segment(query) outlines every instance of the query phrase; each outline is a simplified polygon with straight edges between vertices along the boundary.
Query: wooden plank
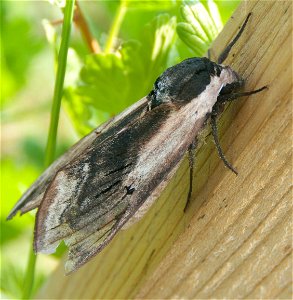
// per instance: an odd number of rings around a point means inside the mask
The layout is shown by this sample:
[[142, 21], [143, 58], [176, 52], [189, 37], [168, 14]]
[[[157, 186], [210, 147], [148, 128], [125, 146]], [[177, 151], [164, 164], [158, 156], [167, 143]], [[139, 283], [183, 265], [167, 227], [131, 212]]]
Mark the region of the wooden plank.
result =
[[291, 168], [292, 118], [291, 95], [292, 85], [292, 1], [244, 1], [239, 7], [214, 44], [212, 54], [217, 55], [235, 34], [249, 12], [254, 13], [245, 32], [233, 50], [227, 62], [247, 80], [247, 91], [268, 84], [269, 90], [230, 105], [223, 115], [221, 122], [221, 141], [228, 157], [239, 170], [238, 176], [225, 169], [219, 160], [210, 137], [199, 151], [192, 203], [187, 212], [183, 214], [188, 188], [188, 164], [186, 159], [164, 192], [142, 221], [119, 234], [107, 248], [88, 264], [70, 276], [64, 276], [64, 268], [62, 263], [44, 287], [38, 298], [63, 299], [83, 299], [146, 298], [150, 299], [165, 298], [291, 298], [292, 272], [292, 172]]

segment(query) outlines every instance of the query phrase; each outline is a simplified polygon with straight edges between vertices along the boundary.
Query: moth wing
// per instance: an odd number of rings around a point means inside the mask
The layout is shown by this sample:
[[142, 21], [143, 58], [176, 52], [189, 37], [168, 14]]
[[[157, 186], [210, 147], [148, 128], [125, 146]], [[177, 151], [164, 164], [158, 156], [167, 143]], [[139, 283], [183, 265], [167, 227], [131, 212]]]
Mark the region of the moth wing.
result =
[[35, 181], [14, 206], [7, 218], [8, 219], [12, 219], [19, 210], [23, 214], [39, 206], [43, 198], [47, 188], [52, 181], [57, 172], [70, 162], [76, 158], [82, 153], [95, 141], [98, 143], [102, 141], [109, 136], [109, 131], [113, 132], [131, 119], [134, 119], [144, 113], [147, 107], [148, 103], [146, 96], [118, 115], [94, 130], [89, 134], [79, 141], [64, 154], [47, 168], [43, 174]]
[[[156, 187], [163, 179], [162, 175], [157, 176], [156, 172], [149, 174], [149, 178], [140, 182], [141, 176], [137, 176], [136, 164], [143, 150], [143, 145], [147, 144], [152, 137], [168, 117], [169, 112], [168, 108], [162, 109], [158, 108], [155, 112], [151, 111], [142, 118], [136, 118], [124, 119], [120, 126], [107, 131], [108, 135], [102, 141], [97, 139], [81, 154], [58, 172], [47, 189], [37, 213], [35, 232], [35, 252], [53, 252], [63, 239], [69, 247], [69, 261], [67, 265], [67, 271], [72, 271], [80, 266], [107, 245], [117, 232], [147, 199], [152, 188], [151, 183]], [[162, 174], [167, 174], [168, 170], [159, 169]]]
[[[78, 268], [85, 263], [108, 244], [120, 228], [127, 220], [129, 212], [128, 207], [128, 201], [125, 196], [125, 191], [116, 191], [109, 189], [108, 191], [115, 194], [116, 199], [120, 200], [113, 203], [114, 199], [110, 197], [105, 199], [104, 203], [97, 203], [97, 206], [82, 210], [81, 205], [87, 206], [86, 201], [80, 204], [72, 198], [76, 196], [76, 184], [86, 185], [86, 180], [77, 180], [64, 170], [58, 172], [47, 191], [37, 213], [34, 247], [37, 252], [48, 253], [54, 252], [59, 243], [64, 240], [69, 249], [68, 257], [65, 268], [67, 274]], [[83, 176], [85, 172], [76, 172], [77, 175]]]
[[[110, 135], [101, 142], [97, 143], [94, 141], [86, 151], [58, 172], [46, 192], [38, 211], [35, 232], [35, 251], [40, 252], [53, 252], [63, 239], [69, 247], [69, 256], [66, 269], [68, 273], [81, 266], [105, 247], [115, 235], [120, 228], [151, 199], [154, 200], [158, 193], [158, 187], [162, 187], [178, 165], [195, 134], [203, 125], [205, 119], [200, 119], [195, 122], [186, 122], [182, 123], [177, 111], [172, 104], [162, 104], [153, 110], [149, 111], [141, 118], [130, 120], [120, 128], [116, 128]], [[185, 139], [179, 138], [183, 135]]]

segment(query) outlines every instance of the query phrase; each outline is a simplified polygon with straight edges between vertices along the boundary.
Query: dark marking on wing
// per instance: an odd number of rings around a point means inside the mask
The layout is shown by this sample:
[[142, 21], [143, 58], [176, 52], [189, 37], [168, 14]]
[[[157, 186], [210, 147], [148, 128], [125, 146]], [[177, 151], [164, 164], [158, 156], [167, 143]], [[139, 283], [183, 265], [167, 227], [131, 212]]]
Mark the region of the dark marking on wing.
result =
[[106, 174], [104, 175], [107, 176], [117, 172], [122, 171], [126, 169], [132, 165], [134, 164], [130, 162], [130, 163], [121, 166], [116, 169], [112, 170]]
[[118, 180], [114, 182], [110, 182], [110, 185], [108, 187], [101, 191], [97, 194], [96, 193], [95, 198], [100, 198], [98, 197], [102, 196], [109, 191], [111, 191], [113, 188], [114, 187], [118, 185], [120, 182], [121, 184], [121, 180]]

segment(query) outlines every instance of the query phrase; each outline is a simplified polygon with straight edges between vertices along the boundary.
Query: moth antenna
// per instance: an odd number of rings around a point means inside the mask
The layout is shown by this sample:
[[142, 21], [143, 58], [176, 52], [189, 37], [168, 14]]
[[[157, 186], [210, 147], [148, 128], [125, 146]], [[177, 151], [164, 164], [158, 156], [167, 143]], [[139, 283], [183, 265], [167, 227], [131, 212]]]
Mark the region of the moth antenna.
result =
[[219, 95], [218, 97], [218, 101], [221, 102], [233, 101], [239, 98], [240, 97], [247, 96], [258, 93], [268, 88], [267, 86], [263, 86], [263, 87], [253, 91], [244, 92], [228, 94], [226, 95]]
[[238, 175], [238, 173], [234, 167], [229, 163], [224, 154], [219, 142], [218, 133], [218, 129], [216, 121], [216, 114], [212, 114], [211, 117], [211, 123], [212, 133], [215, 143], [219, 156], [224, 163], [224, 165], [234, 173], [237, 175]]
[[189, 168], [189, 190], [186, 203], [184, 209], [184, 211], [185, 213], [190, 203], [190, 201], [192, 193], [193, 182], [194, 166], [194, 158], [195, 150], [197, 145], [197, 141], [195, 139], [190, 145], [188, 149]]
[[218, 64], [222, 64], [226, 59], [230, 52], [230, 51], [234, 45], [238, 40], [242, 34], [244, 30], [251, 15], [251, 13], [249, 13], [246, 18], [238, 33], [234, 38], [223, 51], [220, 55], [217, 62]]

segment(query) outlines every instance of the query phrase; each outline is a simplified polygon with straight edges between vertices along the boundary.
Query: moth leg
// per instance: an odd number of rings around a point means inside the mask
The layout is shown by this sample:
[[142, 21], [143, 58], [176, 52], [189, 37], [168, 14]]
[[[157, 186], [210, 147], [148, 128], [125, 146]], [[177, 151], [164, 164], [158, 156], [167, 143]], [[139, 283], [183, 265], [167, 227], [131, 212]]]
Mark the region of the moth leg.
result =
[[238, 173], [234, 167], [229, 163], [224, 154], [219, 142], [218, 133], [217, 121], [216, 121], [218, 110], [216, 105], [214, 110], [213, 108], [213, 110], [211, 116], [211, 125], [212, 133], [214, 140], [218, 153], [219, 156], [224, 163], [224, 165], [234, 173], [237, 175], [238, 175]]
[[192, 193], [193, 182], [194, 166], [194, 162], [195, 152], [197, 144], [197, 142], [195, 139], [190, 145], [188, 149], [189, 168], [189, 190], [184, 210], [185, 213], [190, 203], [190, 201]]
[[222, 64], [225, 60], [229, 54], [230, 51], [234, 45], [240, 37], [242, 34], [244, 30], [251, 15], [251, 13], [249, 13], [240, 29], [238, 33], [234, 38], [223, 51], [220, 55], [217, 62], [218, 64]]
[[265, 86], [261, 88], [253, 91], [243, 92], [235, 93], [225, 94], [221, 94], [218, 96], [217, 101], [222, 102], [222, 103], [228, 101], [232, 101], [239, 98], [239, 97], [246, 96], [247, 96], [258, 93], [268, 88]]
[[[211, 125], [212, 133], [218, 153], [220, 157], [224, 163], [226, 167], [230, 169], [231, 171], [237, 175], [238, 175], [238, 173], [232, 165], [227, 160], [220, 145], [218, 135], [218, 130], [216, 118], [223, 104], [228, 101], [232, 101], [240, 97], [245, 96], [246, 96], [260, 92], [267, 88], [267, 86], [265, 86], [261, 88], [253, 91], [235, 93], [225, 94], [220, 94], [217, 99], [217, 103], [214, 106], [211, 116]], [[230, 89], [233, 88], [231, 85]]]

